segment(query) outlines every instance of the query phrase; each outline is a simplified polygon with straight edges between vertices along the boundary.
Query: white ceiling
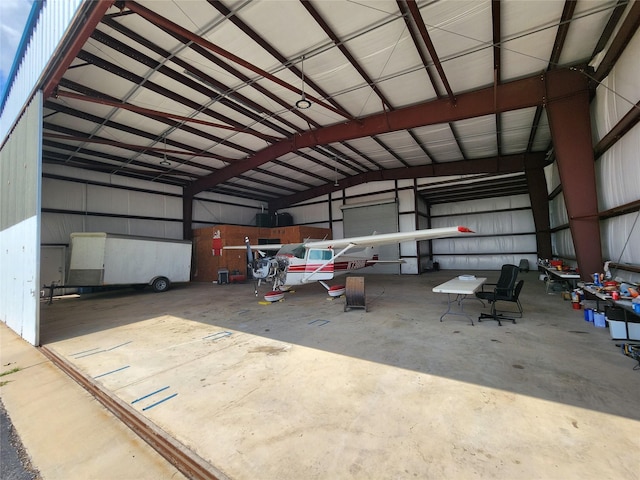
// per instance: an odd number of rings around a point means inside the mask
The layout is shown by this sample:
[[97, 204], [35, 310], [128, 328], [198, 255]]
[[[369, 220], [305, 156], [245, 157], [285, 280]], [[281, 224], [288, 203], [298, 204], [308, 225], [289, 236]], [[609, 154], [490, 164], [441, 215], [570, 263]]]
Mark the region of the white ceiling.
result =
[[[368, 172], [413, 167], [526, 153], [547, 152], [551, 139], [544, 108], [531, 107], [451, 122], [426, 121], [412, 129], [355, 135], [343, 142], [324, 143], [320, 137], [313, 147], [295, 148], [296, 135], [334, 125], [351, 125], [366, 117], [447, 98], [454, 103], [456, 95], [540, 74], [548, 70], [588, 64], [609, 45], [629, 9], [626, 1], [450, 0], [431, 1], [343, 0], [301, 2], [292, 0], [148, 1], [115, 3], [86, 41], [59, 83], [56, 94], [46, 101], [44, 113], [44, 162], [91, 169], [192, 188], [193, 194], [205, 189], [266, 202], [317, 195], [331, 189], [337, 178], [342, 188]], [[312, 107], [302, 110], [295, 107], [303, 92]], [[258, 157], [262, 160], [244, 168], [245, 159]]]

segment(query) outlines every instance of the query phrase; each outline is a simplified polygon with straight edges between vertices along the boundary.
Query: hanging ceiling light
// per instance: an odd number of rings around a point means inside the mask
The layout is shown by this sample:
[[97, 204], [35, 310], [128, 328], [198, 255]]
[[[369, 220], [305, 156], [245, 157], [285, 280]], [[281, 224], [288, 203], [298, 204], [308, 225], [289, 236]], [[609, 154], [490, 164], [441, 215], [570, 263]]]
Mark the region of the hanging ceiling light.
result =
[[164, 137], [164, 145], [163, 160], [161, 160], [159, 164], [163, 166], [169, 166], [172, 164], [167, 160], [166, 149], [167, 151], [166, 134]]
[[301, 71], [302, 69], [302, 94], [301, 99], [297, 101], [295, 105], [299, 109], [307, 109], [311, 107], [312, 103], [308, 100], [306, 98], [304, 90], [305, 85], [304, 80], [305, 79], [304, 72], [304, 56], [302, 56]]

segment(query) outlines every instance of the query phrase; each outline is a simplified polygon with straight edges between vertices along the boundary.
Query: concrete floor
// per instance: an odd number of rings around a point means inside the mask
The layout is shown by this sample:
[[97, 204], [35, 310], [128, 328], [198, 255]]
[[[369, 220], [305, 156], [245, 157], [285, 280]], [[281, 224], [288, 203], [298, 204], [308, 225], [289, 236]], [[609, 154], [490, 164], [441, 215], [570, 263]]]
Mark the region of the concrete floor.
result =
[[[546, 295], [536, 272], [522, 273], [525, 283], [521, 297], [526, 315], [515, 324], [487, 321], [472, 326], [464, 317], [448, 316], [438, 321], [446, 306], [446, 295], [431, 293], [432, 287], [464, 272], [442, 271], [416, 276], [365, 276], [367, 309], [344, 312], [344, 299], [329, 299], [320, 284], [301, 287], [276, 304], [262, 304], [253, 295], [253, 285], [190, 284], [159, 294], [129, 290], [62, 298], [42, 307], [41, 341], [127, 403], [154, 394], [133, 404], [137, 410], [233, 479], [512, 478], [569, 479], [640, 478], [640, 408], [640, 372], [632, 370], [635, 362], [621, 354], [606, 329], [597, 329], [558, 295]], [[488, 309], [472, 298], [464, 307], [475, 317]], [[472, 272], [495, 282], [499, 272]]]

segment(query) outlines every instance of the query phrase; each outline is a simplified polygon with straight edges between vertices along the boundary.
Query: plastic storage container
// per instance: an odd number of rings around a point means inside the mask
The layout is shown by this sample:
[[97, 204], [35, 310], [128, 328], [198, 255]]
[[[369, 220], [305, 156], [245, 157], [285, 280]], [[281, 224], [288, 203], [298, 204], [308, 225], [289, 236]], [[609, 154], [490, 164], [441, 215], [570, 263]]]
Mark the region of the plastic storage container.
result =
[[605, 315], [603, 312], [595, 311], [594, 314], [594, 325], [597, 327], [601, 328], [605, 328], [606, 326]]

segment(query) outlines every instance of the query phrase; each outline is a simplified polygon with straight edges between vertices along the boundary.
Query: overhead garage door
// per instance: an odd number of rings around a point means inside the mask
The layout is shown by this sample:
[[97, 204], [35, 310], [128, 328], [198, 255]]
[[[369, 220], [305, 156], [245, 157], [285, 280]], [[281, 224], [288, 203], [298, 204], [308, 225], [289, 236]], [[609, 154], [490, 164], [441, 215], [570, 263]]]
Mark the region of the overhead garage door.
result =
[[[366, 235], [398, 232], [398, 204], [394, 199], [386, 202], [378, 202], [374, 204], [346, 205], [342, 207], [343, 213], [344, 237], [349, 237]], [[392, 244], [379, 247], [378, 251], [380, 260], [398, 260], [400, 255], [399, 248], [399, 244]], [[400, 265], [397, 263], [390, 264], [379, 264], [371, 268], [367, 268], [364, 272], [370, 273], [387, 274], [400, 274]]]

